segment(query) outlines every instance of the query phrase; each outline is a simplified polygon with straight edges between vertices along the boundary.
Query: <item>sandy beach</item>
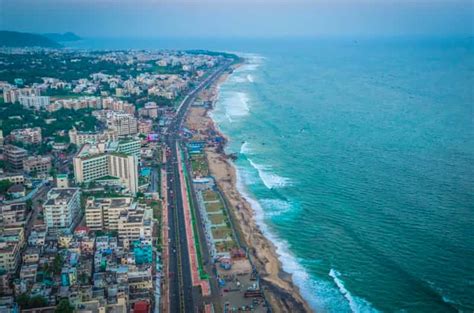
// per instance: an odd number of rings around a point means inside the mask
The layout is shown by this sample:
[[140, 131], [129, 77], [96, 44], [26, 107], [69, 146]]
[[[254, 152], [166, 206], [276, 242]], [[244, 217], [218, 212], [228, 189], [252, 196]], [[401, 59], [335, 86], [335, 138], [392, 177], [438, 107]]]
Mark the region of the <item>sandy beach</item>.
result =
[[[261, 283], [264, 288], [266, 297], [272, 308], [273, 312], [308, 312], [312, 311], [307, 303], [302, 297], [297, 287], [293, 283], [291, 275], [283, 271], [275, 247], [262, 233], [255, 221], [255, 213], [250, 204], [237, 190], [237, 174], [230, 158], [222, 151], [222, 147], [209, 147], [205, 150], [210, 172], [214, 177], [219, 188], [224, 195], [230, 207], [233, 223], [243, 242], [249, 249], [252, 261], [255, 265], [262, 279]], [[195, 139], [204, 139], [209, 130], [220, 132], [208, 114], [209, 110], [201, 107], [190, 107], [186, 122], [188, 128], [196, 132]], [[221, 77], [203, 96], [210, 100], [216, 100], [218, 96], [218, 86], [227, 79], [228, 74]]]

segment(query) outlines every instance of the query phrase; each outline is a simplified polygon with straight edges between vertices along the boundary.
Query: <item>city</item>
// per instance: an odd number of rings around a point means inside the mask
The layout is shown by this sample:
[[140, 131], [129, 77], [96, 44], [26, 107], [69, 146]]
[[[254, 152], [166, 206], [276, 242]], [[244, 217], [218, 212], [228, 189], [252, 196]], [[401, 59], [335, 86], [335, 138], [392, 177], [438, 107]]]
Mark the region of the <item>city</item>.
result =
[[0, 75], [1, 111], [0, 242], [0, 312], [198, 312], [231, 311], [237, 308], [259, 312], [269, 311], [257, 273], [232, 221], [230, 209], [209, 171], [204, 149], [222, 149], [225, 139], [218, 132], [202, 133], [193, 128], [186, 119], [189, 111], [211, 109], [217, 96], [215, 83], [241, 61], [238, 56], [201, 51], [181, 52], [129, 51], [92, 52], [10, 48], [0, 50], [0, 60], [7, 70]]

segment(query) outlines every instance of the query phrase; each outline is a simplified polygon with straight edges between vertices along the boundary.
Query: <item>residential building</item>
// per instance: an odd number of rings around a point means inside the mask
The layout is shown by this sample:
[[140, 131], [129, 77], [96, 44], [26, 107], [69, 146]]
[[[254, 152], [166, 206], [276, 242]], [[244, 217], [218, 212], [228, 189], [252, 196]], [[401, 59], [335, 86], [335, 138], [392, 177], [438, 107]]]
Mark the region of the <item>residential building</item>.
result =
[[39, 127], [34, 127], [36, 128], [31, 128], [17, 129], [13, 130], [10, 134], [10, 137], [12, 141], [33, 144], [40, 144], [42, 140], [41, 128]]
[[138, 130], [137, 123], [137, 119], [133, 115], [124, 113], [119, 113], [113, 112], [110, 117], [107, 121], [108, 128], [116, 130], [119, 136], [128, 136], [137, 134]]
[[13, 170], [22, 170], [23, 168], [23, 162], [26, 158], [28, 154], [27, 150], [24, 149], [13, 145], [6, 145], [4, 148], [4, 158], [9, 168]]
[[20, 104], [24, 107], [30, 109], [38, 110], [45, 109], [49, 106], [50, 102], [50, 98], [47, 96], [37, 96], [33, 95], [31, 96], [20, 96], [19, 99]]
[[68, 132], [70, 140], [70, 142], [76, 145], [80, 146], [86, 143], [95, 143], [101, 141], [115, 141], [118, 139], [118, 135], [117, 131], [113, 130], [105, 130], [101, 132], [79, 132], [74, 128]]
[[87, 199], [85, 209], [86, 225], [92, 230], [118, 230], [118, 221], [121, 213], [136, 209], [135, 208], [137, 203], [133, 202], [133, 198], [129, 197], [111, 198], [97, 198], [91, 197]]
[[7, 103], [15, 103], [19, 101], [21, 96], [40, 96], [40, 90], [35, 88], [14, 88], [12, 89], [8, 89], [3, 91], [4, 102]]
[[56, 177], [56, 187], [59, 188], [69, 188], [69, 182], [68, 175], [66, 174], [58, 174]]
[[138, 130], [140, 134], [144, 134], [146, 135], [152, 132], [153, 126], [152, 120], [146, 119], [140, 119], [138, 122]]
[[9, 273], [15, 273], [20, 263], [20, 245], [17, 243], [9, 243], [0, 241], [0, 271], [5, 271]]
[[48, 192], [46, 201], [43, 205], [45, 222], [50, 232], [55, 233], [59, 230], [68, 230], [72, 231], [75, 222], [80, 209], [80, 188], [53, 188]]
[[121, 213], [118, 222], [118, 236], [119, 240], [127, 243], [124, 245], [129, 245], [131, 242], [142, 239], [152, 239], [152, 211], [149, 209], [138, 207], [134, 210], [131, 210]]
[[23, 165], [24, 171], [28, 173], [29, 174], [36, 173], [36, 175], [45, 175], [49, 174], [50, 171], [52, 166], [51, 165], [51, 157], [47, 156], [30, 156], [23, 161]]

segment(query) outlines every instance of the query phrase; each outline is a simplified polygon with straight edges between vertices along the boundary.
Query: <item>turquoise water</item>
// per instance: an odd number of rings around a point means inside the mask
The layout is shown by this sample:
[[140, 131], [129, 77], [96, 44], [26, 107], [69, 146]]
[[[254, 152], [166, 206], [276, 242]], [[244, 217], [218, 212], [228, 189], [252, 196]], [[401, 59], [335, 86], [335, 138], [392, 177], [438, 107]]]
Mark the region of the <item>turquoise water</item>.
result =
[[221, 129], [230, 139], [229, 151], [238, 153], [239, 188], [251, 201], [262, 229], [276, 244], [285, 269], [292, 274], [303, 294], [318, 312], [472, 312], [474, 308], [474, 94], [474, 47], [470, 39], [418, 40], [387, 39], [362, 41], [344, 40], [260, 40], [250, 41], [228, 40], [213, 41], [187, 40], [96, 40], [82, 46], [98, 48], [204, 48], [246, 53], [248, 63], [237, 70], [221, 88], [220, 98], [213, 116]]
[[332, 42], [327, 41], [314, 45], [294, 43], [284, 48], [264, 48], [255, 54], [246, 55], [249, 63], [237, 70], [221, 88], [220, 98], [213, 116], [222, 131], [230, 137], [229, 151], [240, 153], [237, 162], [241, 190], [251, 199], [261, 226], [277, 245], [285, 269], [293, 274], [304, 295], [318, 311], [341, 312], [401, 311], [406, 312], [441, 312], [472, 311], [474, 307], [474, 196], [473, 87], [474, 51], [469, 41], [442, 41]]

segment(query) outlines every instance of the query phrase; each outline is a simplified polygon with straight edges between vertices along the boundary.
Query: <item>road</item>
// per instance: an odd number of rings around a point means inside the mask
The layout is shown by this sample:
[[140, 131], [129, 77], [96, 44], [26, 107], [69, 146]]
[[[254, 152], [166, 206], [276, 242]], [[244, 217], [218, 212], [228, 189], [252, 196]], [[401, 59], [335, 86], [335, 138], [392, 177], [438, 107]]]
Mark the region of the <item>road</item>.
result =
[[170, 275], [169, 279], [170, 297], [169, 301], [170, 305], [169, 312], [198, 312], [200, 309], [198, 304], [202, 303], [199, 290], [192, 287], [192, 283], [190, 263], [187, 244], [183, 206], [177, 161], [177, 145], [181, 145], [180, 131], [188, 109], [201, 91], [213, 83], [222, 73], [228, 69], [230, 61], [222, 65], [204, 80], [184, 98], [177, 110], [175, 117], [169, 126], [163, 141], [168, 148], [169, 154], [166, 164], [169, 206], [168, 205], [169, 217], [169, 267]]

